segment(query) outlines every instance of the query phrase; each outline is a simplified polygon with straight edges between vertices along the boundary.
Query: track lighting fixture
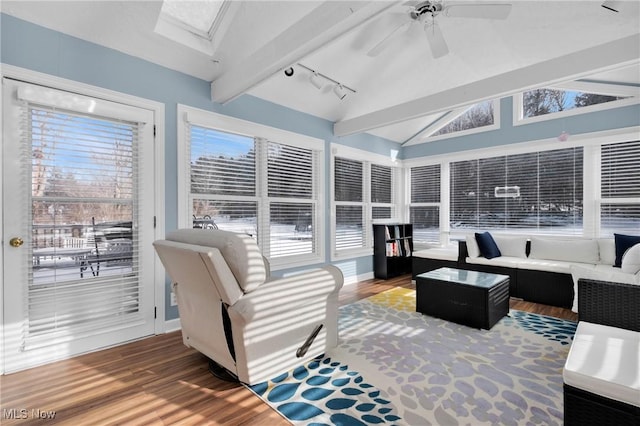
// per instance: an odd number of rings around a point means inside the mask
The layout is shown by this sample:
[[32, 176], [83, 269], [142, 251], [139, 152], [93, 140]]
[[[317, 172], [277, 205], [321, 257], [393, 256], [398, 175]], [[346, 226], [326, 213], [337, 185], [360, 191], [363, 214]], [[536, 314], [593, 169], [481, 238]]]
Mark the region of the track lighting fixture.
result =
[[318, 89], [318, 90], [322, 89], [323, 85], [322, 77], [316, 72], [315, 72], [311, 74], [309, 79], [312, 85]]
[[613, 12], [619, 12], [620, 1], [614, 0], [606, 0], [600, 5], [604, 8], [609, 10]]
[[289, 67], [284, 70], [284, 74], [288, 77], [289, 77], [293, 76], [294, 72], [294, 71], [293, 67]]
[[309, 80], [312, 85], [319, 90], [320, 90], [324, 87], [327, 82], [333, 85], [332, 92], [339, 98], [337, 99], [343, 100], [347, 96], [348, 92], [356, 93], [355, 90], [325, 75], [300, 63], [296, 65], [310, 72]]
[[336, 84], [333, 89], [333, 93], [339, 98], [337, 99], [343, 100], [346, 96], [346, 92], [343, 86], [339, 84]]

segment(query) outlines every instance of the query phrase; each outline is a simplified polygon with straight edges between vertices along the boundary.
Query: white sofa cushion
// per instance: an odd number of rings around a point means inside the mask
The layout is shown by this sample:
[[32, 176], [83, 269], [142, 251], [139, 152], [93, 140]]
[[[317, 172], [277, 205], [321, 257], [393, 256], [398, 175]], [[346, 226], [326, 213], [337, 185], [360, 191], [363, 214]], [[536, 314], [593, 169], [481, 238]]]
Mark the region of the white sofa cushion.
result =
[[480, 250], [476, 239], [474, 234], [470, 234], [465, 237], [468, 255], [472, 258], [476, 258], [480, 256]]
[[486, 258], [481, 256], [481, 257], [474, 258], [468, 257], [465, 261], [470, 264], [488, 265], [500, 267], [513, 268], [517, 268], [518, 262], [522, 260], [521, 258], [505, 256], [496, 257], [491, 259]]
[[613, 238], [600, 238], [596, 240], [599, 246], [600, 263], [613, 266], [615, 262], [616, 253], [615, 250], [615, 242]]
[[636, 244], [628, 249], [625, 253], [622, 258], [621, 268], [622, 272], [632, 274], [636, 274], [640, 269], [640, 244]]
[[415, 257], [433, 259], [440, 260], [444, 260], [457, 261], [458, 255], [458, 251], [457, 247], [442, 247], [438, 248], [432, 248], [415, 251], [411, 254]]
[[558, 260], [562, 261], [594, 264], [599, 263], [600, 257], [598, 244], [595, 240], [587, 239], [574, 239], [570, 240], [564, 239], [537, 237], [531, 237], [531, 251], [529, 257], [533, 259]]
[[638, 356], [640, 352], [640, 332], [581, 321], [578, 325], [563, 371], [563, 380], [567, 385], [631, 405], [640, 407], [640, 370]]
[[570, 262], [558, 260], [532, 259], [528, 258], [526, 259], [520, 259], [517, 266], [518, 268], [523, 269], [539, 271], [544, 271], [557, 273], [570, 274], [572, 266], [577, 265], [586, 268], [594, 268], [594, 264]]
[[588, 279], [602, 281], [609, 281], [627, 284], [640, 284], [640, 273], [635, 275], [623, 273], [619, 268], [607, 265], [597, 264], [599, 265], [579, 265], [575, 264], [571, 266], [571, 273], [574, 285], [574, 298], [572, 308], [572, 312], [578, 312], [578, 279]]
[[521, 236], [514, 236], [495, 234], [493, 237], [503, 257], [504, 256], [526, 258], [526, 251], [527, 237]]

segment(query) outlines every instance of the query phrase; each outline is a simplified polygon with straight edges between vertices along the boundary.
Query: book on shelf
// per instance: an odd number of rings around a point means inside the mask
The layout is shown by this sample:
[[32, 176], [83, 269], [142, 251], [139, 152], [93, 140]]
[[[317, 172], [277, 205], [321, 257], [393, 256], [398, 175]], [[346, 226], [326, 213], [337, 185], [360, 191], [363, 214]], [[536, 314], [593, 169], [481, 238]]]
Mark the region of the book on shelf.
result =
[[400, 250], [399, 245], [397, 241], [392, 241], [394, 242], [387, 242], [386, 245], [386, 256], [389, 257], [396, 257], [400, 256]]
[[407, 256], [411, 256], [411, 253], [410, 242], [408, 238], [403, 240], [405, 248], [405, 255]]
[[393, 241], [386, 243], [386, 248], [385, 253], [387, 257], [402, 257], [411, 256], [411, 250], [409, 242], [406, 238]]

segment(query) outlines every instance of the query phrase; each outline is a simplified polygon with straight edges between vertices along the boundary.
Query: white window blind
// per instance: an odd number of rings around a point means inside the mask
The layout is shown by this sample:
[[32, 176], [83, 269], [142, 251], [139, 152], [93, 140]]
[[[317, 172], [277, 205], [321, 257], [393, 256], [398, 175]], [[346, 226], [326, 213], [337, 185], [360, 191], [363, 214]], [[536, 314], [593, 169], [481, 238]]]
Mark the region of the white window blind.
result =
[[391, 167], [375, 164], [371, 164], [371, 186], [370, 190], [372, 203], [379, 203], [392, 204], [392, 169]]
[[364, 248], [366, 243], [364, 232], [364, 199], [363, 195], [364, 183], [364, 162], [338, 157], [334, 157], [334, 196], [336, 203], [336, 226], [335, 247], [337, 251], [351, 249]]
[[393, 177], [394, 169], [389, 166], [385, 166], [377, 164], [370, 164], [370, 188], [371, 216], [373, 220], [391, 219], [394, 215], [395, 205], [394, 207], [393, 184], [394, 180]]
[[618, 143], [602, 145], [601, 150], [601, 196], [602, 200], [600, 206], [600, 233], [604, 236], [610, 236], [614, 233], [630, 233], [636, 235], [640, 234], [640, 141], [630, 141]]
[[414, 243], [428, 243], [439, 242], [440, 226], [439, 220], [440, 208], [440, 164], [415, 167], [410, 168], [411, 195], [410, 204], [410, 221], [413, 225], [413, 235]]
[[216, 228], [249, 234], [256, 238], [263, 254], [270, 259], [285, 259], [318, 257], [319, 227], [317, 221], [319, 155], [318, 150], [269, 141], [258, 136], [250, 137], [195, 125], [187, 125], [188, 150], [190, 157], [190, 193], [194, 228]]
[[317, 191], [314, 181], [314, 176], [318, 167], [318, 153], [310, 149], [272, 142], [268, 142], [267, 167], [268, 172], [267, 187], [270, 206], [269, 211], [269, 258], [297, 255], [307, 255], [316, 253], [317, 232], [315, 195]]
[[96, 334], [117, 325], [138, 320], [140, 307], [139, 268], [139, 239], [137, 234], [138, 206], [142, 201], [138, 195], [139, 170], [137, 166], [139, 156], [143, 154], [139, 142], [139, 128], [145, 124], [101, 117], [26, 103], [23, 116], [24, 164], [31, 169], [31, 251], [33, 259], [28, 290], [28, 318], [25, 342], [25, 349], [40, 347], [71, 340], [88, 333]]
[[450, 216], [451, 230], [478, 230], [495, 229], [533, 231], [543, 233], [570, 234], [582, 234], [583, 200], [583, 151], [581, 147], [503, 156], [450, 163]]

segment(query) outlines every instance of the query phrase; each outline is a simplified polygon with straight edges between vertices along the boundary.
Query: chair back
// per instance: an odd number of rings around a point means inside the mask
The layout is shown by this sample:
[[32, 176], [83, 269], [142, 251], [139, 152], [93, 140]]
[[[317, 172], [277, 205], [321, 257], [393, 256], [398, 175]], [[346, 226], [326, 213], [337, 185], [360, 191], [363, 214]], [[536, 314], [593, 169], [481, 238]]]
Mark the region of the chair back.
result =
[[255, 240], [249, 235], [214, 229], [180, 229], [166, 234], [165, 240], [214, 248], [219, 250], [241, 289], [245, 293], [249, 293], [267, 280], [268, 273], [263, 257]]

